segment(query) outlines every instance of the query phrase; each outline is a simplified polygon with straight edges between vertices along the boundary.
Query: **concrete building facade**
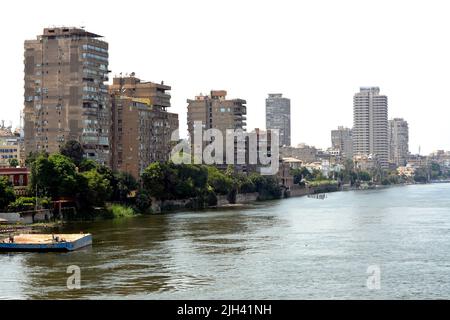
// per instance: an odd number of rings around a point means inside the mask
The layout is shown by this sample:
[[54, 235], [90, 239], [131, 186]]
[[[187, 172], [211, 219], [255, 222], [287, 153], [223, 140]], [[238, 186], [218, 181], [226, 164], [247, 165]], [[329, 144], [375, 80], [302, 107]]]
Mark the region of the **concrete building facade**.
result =
[[347, 159], [351, 159], [353, 155], [353, 146], [352, 133], [352, 129], [341, 126], [339, 126], [337, 130], [331, 130], [331, 138], [332, 150], [339, 151], [339, 156]]
[[381, 95], [379, 87], [361, 87], [359, 92], [354, 95], [353, 104], [353, 128], [352, 132], [353, 146], [353, 156], [369, 156], [376, 157], [381, 168], [388, 168], [389, 147], [388, 142], [388, 105], [387, 96]]
[[266, 100], [266, 129], [279, 129], [280, 146], [291, 146], [291, 110], [290, 99], [283, 97], [282, 94], [269, 94]]
[[397, 166], [404, 166], [406, 165], [409, 153], [409, 131], [408, 122], [401, 118], [395, 118], [389, 121], [389, 162], [394, 164]]
[[306, 145], [307, 144], [300, 144], [296, 147], [281, 147], [280, 150], [280, 155], [283, 157], [288, 157], [297, 159], [303, 161], [303, 163], [308, 163], [315, 162], [317, 159], [317, 155], [318, 151], [315, 147]]
[[23, 165], [23, 155], [21, 151], [22, 145], [23, 140], [18, 132], [13, 132], [10, 127], [5, 127], [2, 125], [0, 125], [0, 167], [10, 167], [10, 160], [15, 159], [18, 161], [19, 165]]
[[26, 40], [24, 45], [25, 49], [25, 57], [24, 133], [26, 154], [33, 151], [45, 151], [51, 153], [58, 152], [60, 147], [69, 140], [77, 140], [84, 146], [86, 158], [92, 159], [102, 164], [110, 163], [109, 143], [110, 111], [108, 107], [106, 81], [108, 81], [108, 43], [100, 39], [101, 36], [79, 28], [66, 28], [47, 28], [34, 40]]
[[[223, 143], [225, 149], [226, 130], [229, 129], [246, 131], [246, 101], [242, 99], [226, 99], [227, 91], [223, 90], [212, 90], [209, 95], [202, 95], [196, 96], [194, 100], [188, 99], [187, 102], [187, 121], [189, 136], [192, 144], [194, 140], [194, 128], [195, 122], [201, 122], [202, 128], [197, 128], [202, 130], [213, 129], [217, 129], [221, 131], [224, 140]], [[238, 146], [235, 149], [235, 163], [237, 162], [236, 155], [238, 151], [246, 152], [243, 150], [237, 150]], [[206, 141], [200, 146], [196, 146], [203, 148], [210, 142]], [[192, 152], [196, 153], [199, 151], [193, 148]], [[224, 163], [226, 155], [224, 149]]]
[[111, 139], [111, 166], [113, 170], [127, 172], [138, 178], [146, 167], [153, 162], [169, 160], [172, 145], [171, 138], [173, 132], [178, 129], [178, 114], [167, 112], [171, 105], [170, 101], [171, 97], [169, 91], [171, 87], [162, 83], [144, 82], [132, 74], [131, 76], [114, 78], [113, 83], [109, 88], [112, 116]]

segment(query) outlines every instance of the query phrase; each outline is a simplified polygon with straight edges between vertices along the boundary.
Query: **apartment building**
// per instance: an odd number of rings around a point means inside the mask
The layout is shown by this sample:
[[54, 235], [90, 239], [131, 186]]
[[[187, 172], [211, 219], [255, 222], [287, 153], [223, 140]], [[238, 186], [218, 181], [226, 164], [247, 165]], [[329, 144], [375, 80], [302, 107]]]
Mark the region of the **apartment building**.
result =
[[404, 166], [406, 165], [409, 153], [409, 131], [408, 122], [401, 118], [395, 118], [389, 121], [389, 126], [388, 130], [389, 136], [389, 162], [398, 166]]
[[[246, 131], [246, 101], [242, 99], [227, 99], [227, 91], [223, 90], [212, 90], [209, 95], [202, 95], [196, 96], [194, 100], [187, 99], [187, 122], [189, 135], [192, 144], [194, 140], [194, 129], [200, 129], [204, 130], [211, 129], [217, 129], [222, 133], [224, 141], [224, 148], [226, 145], [225, 141], [227, 129]], [[238, 150], [239, 146], [236, 142], [235, 155], [235, 164], [237, 161], [237, 152], [245, 152], [245, 145], [243, 150]], [[195, 147], [203, 149], [208, 142], [208, 140], [201, 145]], [[202, 128], [194, 128], [196, 122], [201, 123]], [[200, 151], [193, 148], [192, 152], [197, 153]], [[224, 149], [224, 162], [225, 162], [225, 151]]]
[[284, 97], [279, 93], [275, 94], [269, 94], [266, 100], [266, 130], [275, 129], [279, 129], [280, 146], [291, 146], [291, 110], [290, 99]]
[[331, 142], [333, 151], [338, 151], [339, 157], [346, 159], [351, 159], [353, 155], [353, 150], [352, 129], [340, 126], [335, 130], [331, 130]]
[[111, 138], [111, 166], [113, 170], [128, 172], [138, 179], [146, 167], [153, 162], [169, 160], [170, 153], [172, 146], [171, 137], [173, 132], [178, 129], [178, 114], [167, 112], [171, 105], [170, 86], [160, 83], [155, 83], [147, 81], [142, 81], [133, 74], [129, 76], [114, 77], [113, 84], [108, 87], [110, 96], [112, 115]]
[[77, 140], [83, 145], [86, 158], [92, 159], [102, 164], [110, 164], [109, 141], [110, 113], [107, 100], [108, 94], [105, 83], [108, 79], [108, 43], [102, 40], [102, 36], [87, 31], [81, 28], [60, 28], [45, 28], [42, 34], [33, 40], [26, 40], [24, 46], [25, 50], [24, 57], [25, 84], [24, 105], [24, 128], [25, 152], [44, 151], [51, 153], [58, 152], [60, 147], [70, 140]]
[[377, 158], [377, 162], [381, 168], [388, 168], [389, 149], [388, 134], [388, 105], [387, 96], [381, 95], [379, 87], [361, 87], [359, 92], [354, 95], [353, 104], [353, 129], [352, 133], [353, 147], [353, 156], [369, 156]]

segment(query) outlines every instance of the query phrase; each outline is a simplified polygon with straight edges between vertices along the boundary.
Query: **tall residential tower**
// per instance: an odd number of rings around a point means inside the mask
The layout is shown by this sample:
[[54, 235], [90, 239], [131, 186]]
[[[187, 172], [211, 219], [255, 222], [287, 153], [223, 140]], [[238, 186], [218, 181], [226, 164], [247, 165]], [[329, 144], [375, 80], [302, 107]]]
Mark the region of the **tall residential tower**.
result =
[[354, 122], [352, 135], [353, 139], [353, 155], [362, 155], [375, 157], [381, 168], [388, 168], [388, 162], [389, 151], [388, 142], [388, 105], [387, 96], [381, 95], [379, 87], [361, 87], [359, 92], [354, 95], [353, 104], [353, 116]]
[[105, 81], [108, 81], [108, 43], [100, 39], [102, 36], [77, 28], [47, 28], [34, 40], [26, 40], [24, 45], [25, 49], [25, 57], [24, 134], [26, 155], [33, 151], [45, 151], [51, 153], [58, 152], [61, 145], [70, 140], [77, 140], [83, 145], [87, 158], [92, 159], [102, 164], [109, 164], [109, 141], [110, 111], [108, 107], [107, 92]]
[[397, 166], [402, 166], [406, 165], [407, 160], [409, 153], [409, 133], [408, 122], [401, 118], [395, 118], [389, 121], [389, 162], [394, 164]]
[[269, 94], [268, 98], [266, 98], [266, 129], [278, 129], [280, 138], [280, 146], [291, 146], [291, 118], [290, 103], [290, 99], [283, 97], [282, 98], [282, 94]]

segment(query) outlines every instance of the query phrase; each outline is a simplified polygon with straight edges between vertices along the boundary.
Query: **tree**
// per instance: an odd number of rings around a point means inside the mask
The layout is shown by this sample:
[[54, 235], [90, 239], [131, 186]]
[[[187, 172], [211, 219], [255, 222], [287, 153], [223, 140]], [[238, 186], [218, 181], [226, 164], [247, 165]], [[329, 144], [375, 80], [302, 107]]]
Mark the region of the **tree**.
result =
[[9, 162], [9, 166], [11, 167], [15, 167], [19, 166], [19, 163], [17, 159], [13, 158], [14, 159], [11, 159], [7, 162]]
[[80, 163], [78, 167], [80, 172], [84, 172], [89, 171], [94, 169], [98, 169], [98, 163], [93, 160], [89, 159], [83, 159]]
[[115, 173], [113, 175], [114, 178], [111, 184], [113, 190], [112, 193], [112, 199], [116, 201], [120, 201], [122, 202], [127, 200], [127, 197], [130, 192], [135, 190], [138, 188], [138, 184], [135, 178], [129, 173], [123, 172]]
[[204, 196], [207, 191], [208, 170], [204, 165], [182, 164], [175, 164], [171, 162], [165, 163], [157, 162], [149, 165], [144, 171], [141, 178], [142, 178], [143, 186], [150, 196], [159, 200], [178, 199], [184, 199], [194, 197]]
[[366, 171], [361, 171], [357, 173], [358, 180], [367, 182], [371, 180], [372, 178], [370, 174]]
[[84, 151], [83, 147], [78, 141], [74, 140], [70, 140], [65, 143], [60, 149], [60, 153], [65, 156], [69, 158], [73, 161], [76, 166], [79, 166], [82, 161], [84, 157]]
[[428, 174], [426, 169], [424, 168], [417, 168], [414, 175], [414, 181], [418, 183], [427, 183], [428, 181]]
[[0, 177], [0, 210], [2, 210], [6, 209], [9, 204], [15, 200], [15, 193], [12, 185], [10, 181], [5, 177]]
[[281, 197], [282, 192], [277, 180], [275, 177], [271, 176], [260, 175], [256, 173], [250, 174], [250, 179], [253, 183], [257, 192], [259, 193], [259, 199], [276, 199]]
[[301, 168], [293, 169], [292, 168], [291, 173], [293, 176], [294, 180], [294, 184], [299, 184], [301, 183], [303, 179], [307, 180], [312, 178], [313, 177], [309, 170], [305, 167], [299, 167]]
[[111, 196], [112, 189], [109, 181], [106, 177], [101, 174], [96, 170], [91, 170], [86, 172], [81, 173], [78, 178], [78, 184], [83, 188], [80, 188], [79, 200], [80, 199], [84, 201], [83, 206], [100, 206], [104, 205], [105, 201]]
[[137, 210], [142, 213], [151, 213], [151, 206], [152, 204], [151, 199], [147, 191], [143, 189], [142, 189], [138, 191], [136, 198], [135, 205]]
[[167, 190], [166, 186], [167, 170], [167, 166], [160, 162], [154, 162], [147, 167], [144, 171], [142, 175], [143, 186], [145, 190], [148, 195], [157, 199], [163, 199], [169, 196], [166, 192]]
[[43, 151], [39, 152], [30, 152], [26, 158], [25, 163], [26, 167], [31, 167], [32, 165], [36, 160], [39, 156], [43, 156], [47, 158], [48, 158], [49, 154], [46, 152]]
[[33, 193], [37, 191], [42, 195], [48, 196], [54, 199], [59, 197], [72, 196], [77, 192], [77, 174], [75, 164], [68, 158], [59, 154], [52, 154], [48, 158], [44, 155], [41, 155], [33, 162], [31, 172], [31, 182], [30, 186]]
[[217, 194], [226, 195], [231, 191], [233, 183], [233, 180], [228, 176], [223, 173], [218, 169], [216, 167], [210, 166], [208, 168], [208, 185], [212, 187], [213, 191]]

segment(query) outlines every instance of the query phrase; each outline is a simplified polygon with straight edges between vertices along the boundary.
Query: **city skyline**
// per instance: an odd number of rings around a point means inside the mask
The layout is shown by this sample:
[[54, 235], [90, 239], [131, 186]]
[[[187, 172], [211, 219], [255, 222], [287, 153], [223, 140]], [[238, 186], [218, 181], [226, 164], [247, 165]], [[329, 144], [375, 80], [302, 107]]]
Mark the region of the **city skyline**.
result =
[[[51, 5], [55, 1], [43, 1], [49, 5], [30, 4], [30, 10], [24, 11], [18, 22], [14, 33], [4, 35], [9, 48], [5, 51], [2, 68], [9, 77], [3, 77], [1, 84], [9, 89], [1, 119], [13, 122], [14, 126], [18, 125], [20, 112], [23, 108], [23, 41], [32, 38], [45, 27], [53, 25], [78, 26], [82, 25], [93, 32], [104, 35], [110, 46], [110, 78], [121, 72], [138, 72], [141, 77], [156, 82], [165, 81], [172, 86], [172, 111], [179, 114], [181, 135], [187, 137], [186, 116], [186, 99], [199, 94], [202, 90], [227, 88], [229, 95], [247, 100], [248, 118], [247, 129], [264, 128], [264, 100], [269, 92], [281, 92], [291, 99], [292, 126], [292, 146], [302, 142], [325, 149], [330, 146], [329, 131], [340, 125], [352, 127], [352, 94], [361, 86], [379, 86], [389, 98], [389, 119], [400, 117], [407, 119], [410, 126], [410, 151], [417, 154], [420, 145], [423, 155], [438, 149], [450, 149], [450, 133], [446, 123], [446, 105], [450, 102], [446, 94], [446, 76], [450, 71], [450, 65], [446, 58], [450, 53], [448, 46], [436, 40], [448, 29], [442, 5], [436, 1], [434, 6], [422, 6], [417, 3], [411, 3], [402, 25], [396, 24], [395, 16], [403, 10], [402, 4], [378, 3], [377, 7], [369, 6], [373, 14], [361, 17], [356, 14], [368, 8], [368, 3], [350, 2], [341, 5], [328, 2], [329, 11], [320, 12], [320, 4], [297, 4], [285, 1], [280, 4], [261, 3], [253, 24], [266, 31], [253, 38], [252, 27], [240, 24], [224, 24], [231, 13], [242, 19], [253, 10], [250, 4], [240, 4], [233, 2], [226, 6], [200, 1], [188, 4], [173, 1], [152, 4], [152, 9], [167, 13], [164, 22], [156, 14], [152, 23], [161, 25], [165, 32], [151, 34], [156, 43], [164, 43], [166, 50], [153, 50], [140, 39], [147, 35], [140, 18], [141, 13], [132, 6], [136, 23], [133, 28], [124, 28], [117, 24], [99, 19], [96, 13], [103, 4], [89, 3], [91, 9], [86, 12], [83, 4], [69, 12], [62, 11]], [[211, 42], [211, 51], [189, 53], [199, 42], [215, 34], [219, 44]], [[422, 26], [414, 25], [415, 19], [428, 12], [433, 12], [435, 18]], [[126, 7], [112, 14], [113, 17], [131, 16], [131, 11]], [[333, 12], [344, 12], [349, 6], [354, 10], [345, 17], [337, 20]], [[319, 22], [328, 19], [337, 23], [333, 29], [322, 27]], [[374, 37], [363, 37], [367, 34], [373, 34], [385, 44], [379, 48], [372, 44]], [[274, 38], [284, 45], [267, 48], [266, 42]], [[169, 11], [175, 2], [185, 15]], [[205, 15], [216, 10], [222, 10], [219, 17]], [[5, 30], [12, 21], [7, 19], [0, 22]], [[232, 47], [222, 50], [213, 50], [225, 44]], [[20, 2], [6, 5], [13, 10]], [[274, 21], [266, 26], [264, 21], [270, 17]], [[202, 23], [192, 18], [205, 16]], [[383, 26], [376, 23], [381, 16], [384, 22]], [[248, 48], [236, 51], [232, 46]], [[354, 31], [354, 23], [362, 26]], [[215, 71], [204, 73], [209, 67]], [[203, 23], [211, 26], [207, 31]], [[174, 26], [184, 25], [183, 30]]]

